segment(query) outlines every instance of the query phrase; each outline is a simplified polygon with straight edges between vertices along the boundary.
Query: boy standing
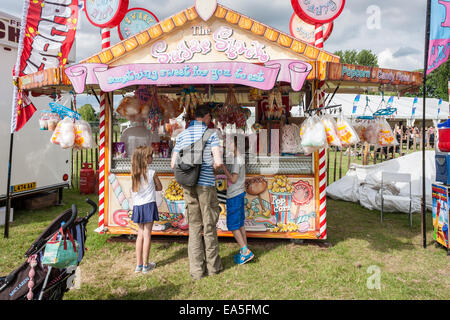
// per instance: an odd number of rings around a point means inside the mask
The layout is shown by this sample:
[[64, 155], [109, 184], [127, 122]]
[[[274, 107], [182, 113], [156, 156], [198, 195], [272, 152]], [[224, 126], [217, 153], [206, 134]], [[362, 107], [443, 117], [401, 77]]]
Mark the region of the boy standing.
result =
[[228, 180], [227, 197], [226, 205], [227, 209], [227, 229], [232, 232], [236, 240], [240, 247], [239, 253], [234, 256], [234, 262], [237, 264], [244, 264], [254, 258], [253, 252], [248, 249], [246, 233], [244, 224], [245, 218], [245, 212], [244, 201], [246, 193], [245, 192], [245, 152], [243, 156], [238, 152], [237, 141], [237, 137], [234, 137], [234, 160], [232, 165], [230, 165], [230, 170], [223, 164], [223, 169]]

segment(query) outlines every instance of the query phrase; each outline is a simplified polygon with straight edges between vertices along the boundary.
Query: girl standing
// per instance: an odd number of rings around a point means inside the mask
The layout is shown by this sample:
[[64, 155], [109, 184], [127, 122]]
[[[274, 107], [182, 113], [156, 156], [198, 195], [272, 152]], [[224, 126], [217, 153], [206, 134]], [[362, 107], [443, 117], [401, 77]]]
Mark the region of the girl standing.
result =
[[155, 268], [157, 263], [149, 262], [149, 257], [151, 242], [151, 234], [154, 221], [159, 221], [159, 216], [156, 201], [156, 191], [161, 191], [162, 187], [161, 183], [154, 170], [150, 169], [149, 165], [153, 162], [153, 151], [151, 147], [147, 146], [140, 146], [135, 149], [132, 158], [132, 193], [133, 211], [131, 220], [138, 225], [138, 234], [136, 242], [136, 256], [137, 262], [135, 272], [141, 272], [146, 273]]

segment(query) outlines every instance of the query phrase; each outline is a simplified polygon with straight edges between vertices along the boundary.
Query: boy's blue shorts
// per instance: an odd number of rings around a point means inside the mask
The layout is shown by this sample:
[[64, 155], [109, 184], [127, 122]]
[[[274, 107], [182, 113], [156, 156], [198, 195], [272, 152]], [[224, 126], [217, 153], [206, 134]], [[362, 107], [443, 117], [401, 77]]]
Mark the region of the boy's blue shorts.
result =
[[245, 216], [244, 200], [246, 194], [244, 191], [243, 193], [235, 197], [226, 200], [227, 212], [227, 227], [229, 231], [237, 230], [244, 226]]

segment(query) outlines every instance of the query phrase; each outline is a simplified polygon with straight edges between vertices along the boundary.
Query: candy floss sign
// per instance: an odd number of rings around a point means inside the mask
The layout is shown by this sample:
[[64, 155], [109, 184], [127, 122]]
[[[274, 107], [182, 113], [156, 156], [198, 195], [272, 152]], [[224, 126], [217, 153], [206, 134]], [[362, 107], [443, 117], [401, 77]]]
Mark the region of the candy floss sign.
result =
[[72, 84], [76, 93], [83, 93], [86, 84], [98, 84], [103, 92], [109, 92], [133, 85], [170, 85], [193, 84], [239, 84], [264, 90], [272, 89], [276, 81], [289, 82], [294, 91], [300, 91], [307, 77], [312, 69], [311, 65], [302, 61], [294, 60], [273, 60], [262, 66], [256, 64], [241, 62], [192, 63], [182, 64], [136, 64], [124, 65], [111, 68], [104, 64], [84, 64], [76, 65], [66, 68], [65, 72]]
[[213, 48], [218, 52], [223, 52], [229, 60], [234, 60], [240, 56], [243, 56], [247, 59], [252, 60], [256, 60], [260, 63], [266, 63], [271, 59], [264, 49], [265, 45], [257, 41], [252, 41], [250, 45], [244, 41], [233, 38], [233, 29], [222, 25], [213, 35], [214, 44], [208, 39], [199, 40], [195, 39], [189, 41], [183, 40], [177, 44], [176, 49], [167, 52], [168, 46], [167, 42], [163, 40], [157, 42], [152, 46], [151, 51], [152, 56], [157, 59], [158, 63], [182, 63], [190, 60], [197, 54], [205, 55], [211, 52]]
[[75, 37], [78, 14], [78, 0], [40, 0], [26, 0], [26, 5], [28, 9], [25, 14], [23, 29], [24, 34], [22, 46], [19, 44], [20, 49], [22, 49], [19, 68], [19, 76], [30, 74], [45, 69], [57, 67], [66, 64], [68, 55], [72, 46]]

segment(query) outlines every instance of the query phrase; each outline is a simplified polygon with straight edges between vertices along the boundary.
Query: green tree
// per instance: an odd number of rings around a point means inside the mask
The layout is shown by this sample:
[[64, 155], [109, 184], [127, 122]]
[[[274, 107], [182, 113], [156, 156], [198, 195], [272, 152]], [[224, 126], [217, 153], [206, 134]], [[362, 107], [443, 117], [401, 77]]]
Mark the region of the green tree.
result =
[[346, 50], [344, 51], [340, 50], [333, 53], [341, 58], [340, 62], [342, 63], [373, 67], [378, 67], [378, 59], [377, 55], [370, 50], [365, 49], [358, 52], [357, 50]]
[[81, 116], [83, 120], [90, 122], [93, 122], [98, 121], [95, 111], [92, 106], [91, 104], [86, 104], [79, 108], [78, 107], [78, 112]]
[[[427, 76], [427, 80], [426, 84], [427, 90], [427, 97], [437, 98], [441, 98], [446, 101], [449, 101], [448, 89], [449, 91], [448, 84], [450, 72], [450, 64], [448, 60], [447, 62], [442, 65], [428, 75]], [[423, 96], [423, 87], [421, 85], [419, 94]]]

